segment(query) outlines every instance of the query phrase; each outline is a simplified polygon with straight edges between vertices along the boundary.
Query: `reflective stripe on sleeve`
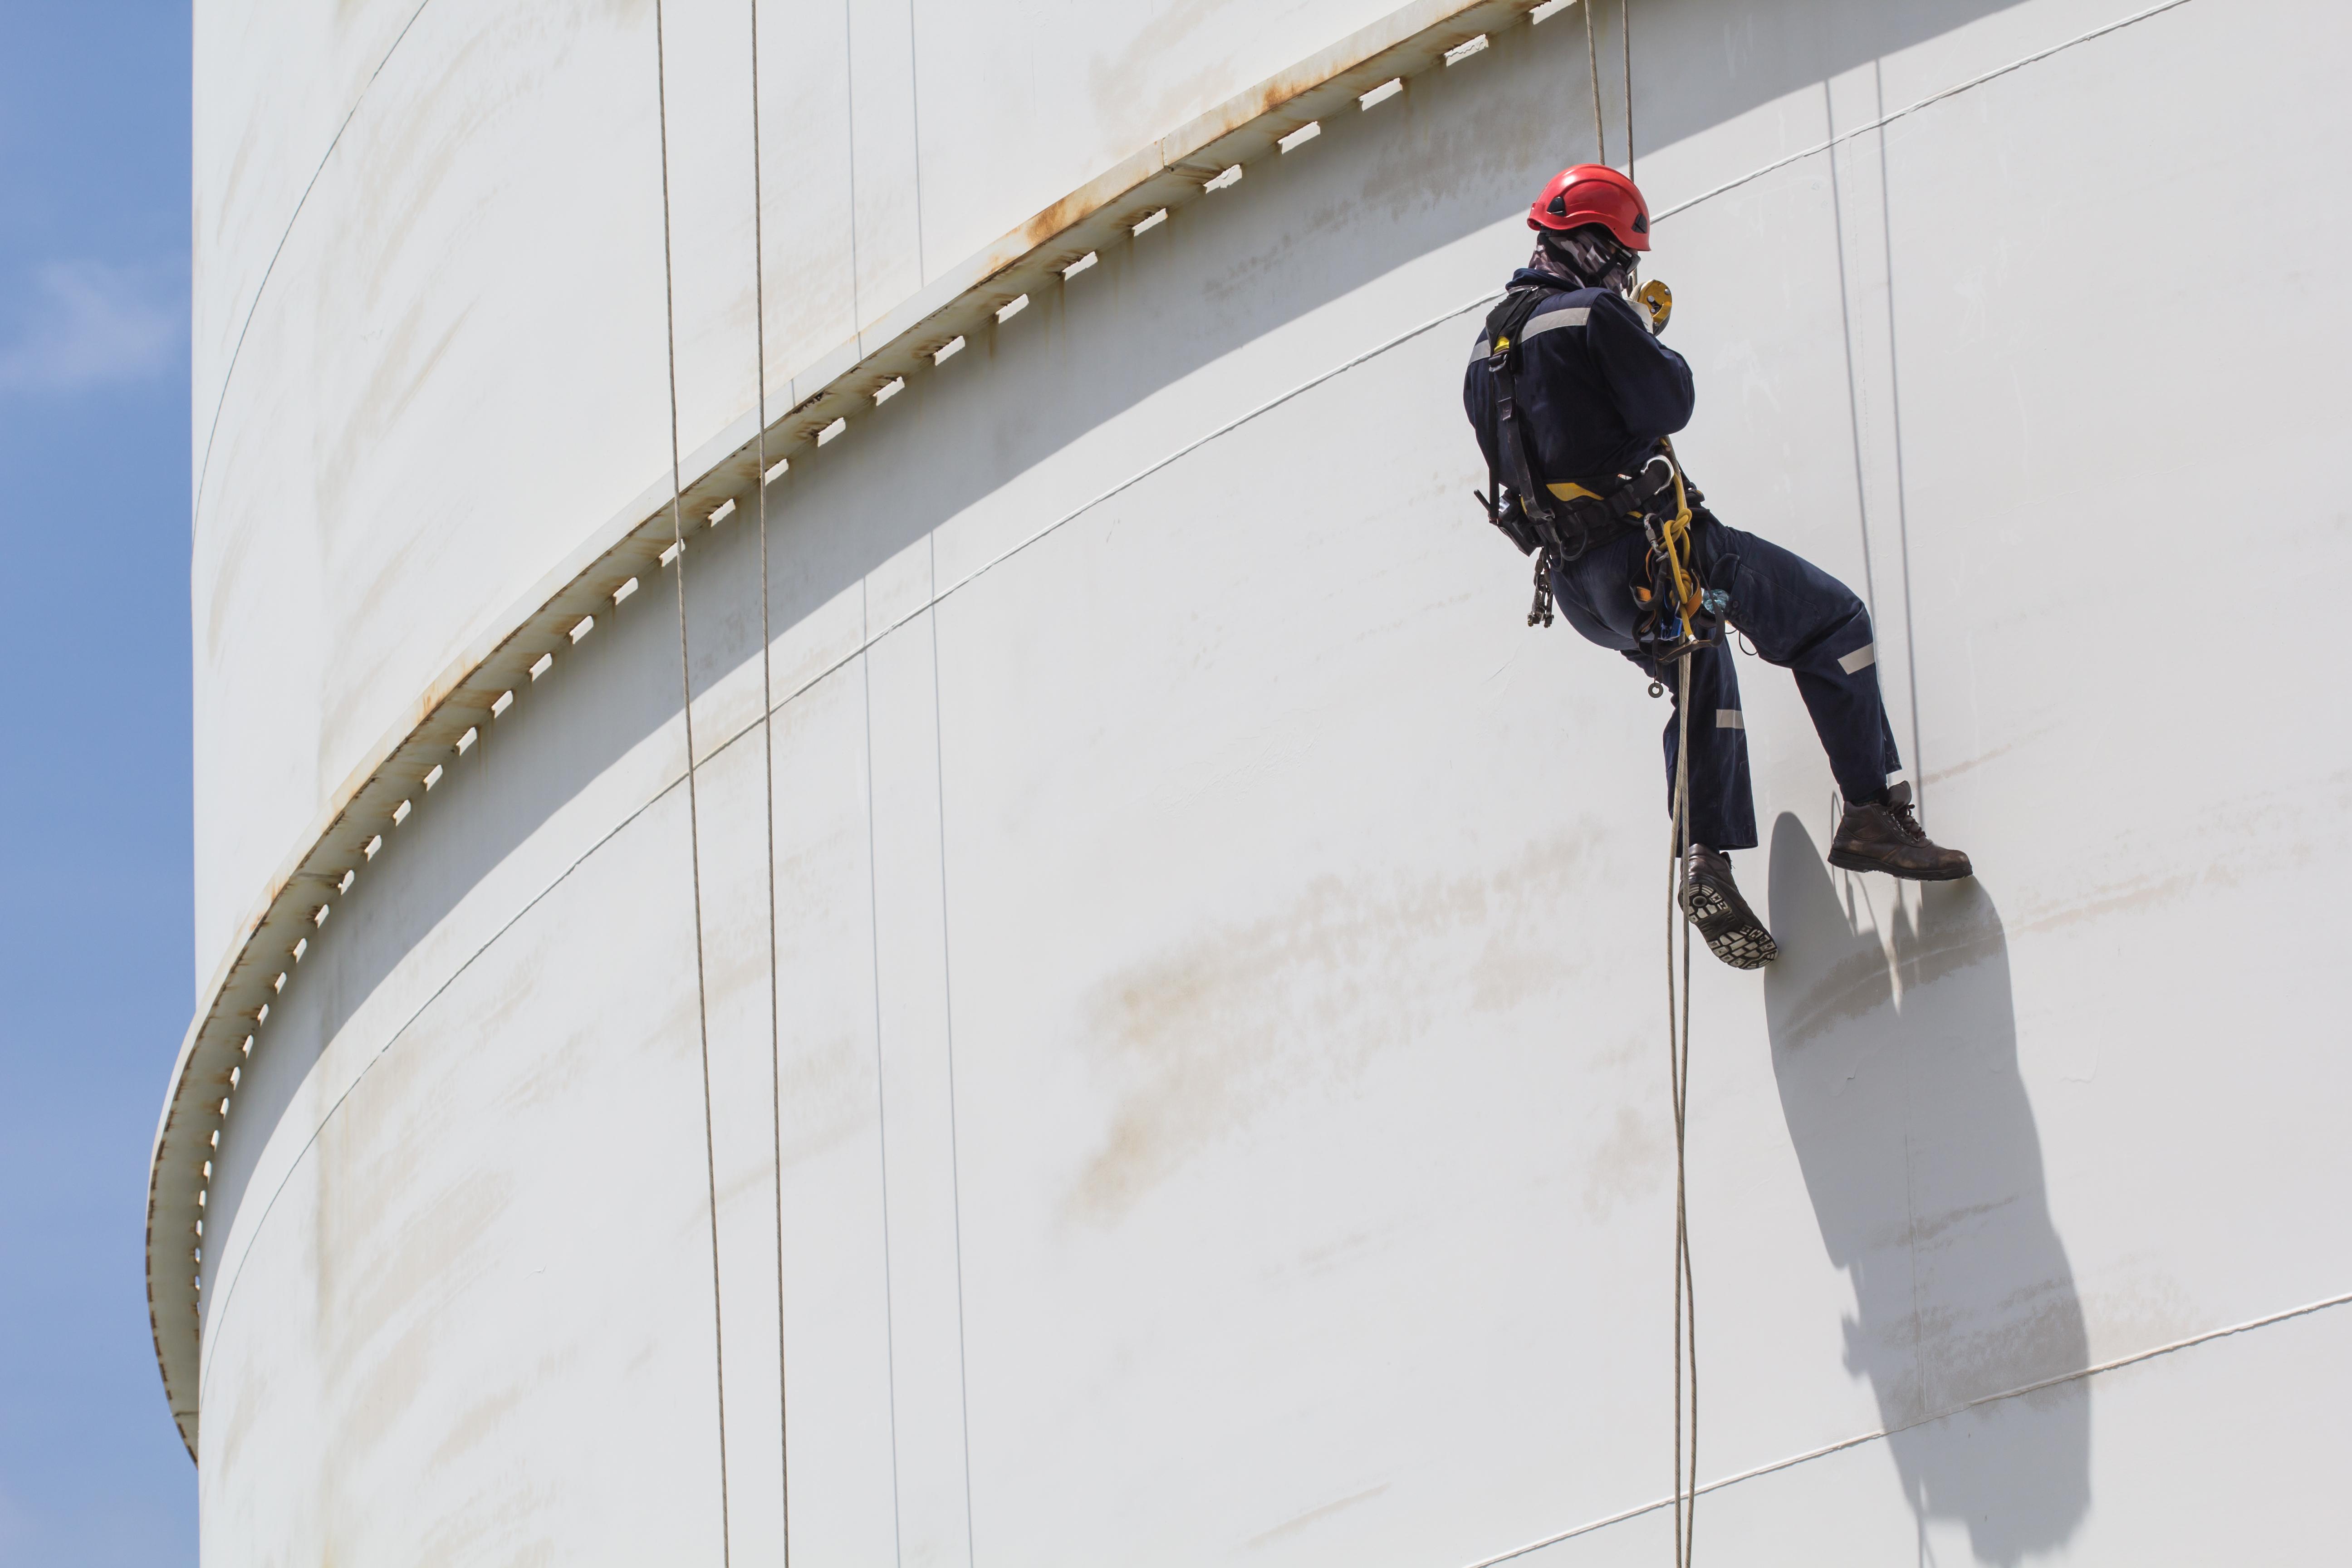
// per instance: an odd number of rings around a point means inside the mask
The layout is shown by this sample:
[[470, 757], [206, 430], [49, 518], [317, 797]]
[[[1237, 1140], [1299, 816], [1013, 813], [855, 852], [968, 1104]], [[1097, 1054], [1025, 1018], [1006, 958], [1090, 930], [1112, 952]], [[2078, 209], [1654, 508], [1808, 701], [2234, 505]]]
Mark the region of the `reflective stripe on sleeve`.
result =
[[1874, 641], [1863, 647], [1841, 658], [1838, 661], [1839, 667], [1844, 673], [1852, 675], [1874, 664], [1875, 658]]
[[1586, 325], [1591, 308], [1579, 306], [1557, 308], [1533, 315], [1521, 331], [1519, 341], [1523, 342], [1544, 332], [1561, 327]]
[[1491, 346], [1487, 339], [1482, 338], [1475, 343], [1472, 358], [1473, 362], [1482, 361], [1491, 357]]
[[1744, 716], [1742, 710], [1736, 709], [1717, 709], [1716, 715], [1716, 726], [1720, 730], [1744, 730]]

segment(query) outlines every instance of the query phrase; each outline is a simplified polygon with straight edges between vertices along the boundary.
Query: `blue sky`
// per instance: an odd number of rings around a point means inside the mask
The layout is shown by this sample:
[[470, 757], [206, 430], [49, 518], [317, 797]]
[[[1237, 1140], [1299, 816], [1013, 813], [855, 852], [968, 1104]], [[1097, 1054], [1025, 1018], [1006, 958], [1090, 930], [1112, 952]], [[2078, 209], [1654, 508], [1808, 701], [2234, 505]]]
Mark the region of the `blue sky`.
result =
[[186, 5], [122, 0], [0, 0], [0, 483], [11, 590], [0, 613], [0, 668], [8, 724], [0, 756], [0, 1064], [7, 1088], [0, 1139], [0, 1564], [169, 1566], [195, 1561], [194, 1474], [166, 1415], [145, 1316], [142, 1234], [146, 1158], [167, 1075], [191, 1006], [187, 313], [189, 21]]

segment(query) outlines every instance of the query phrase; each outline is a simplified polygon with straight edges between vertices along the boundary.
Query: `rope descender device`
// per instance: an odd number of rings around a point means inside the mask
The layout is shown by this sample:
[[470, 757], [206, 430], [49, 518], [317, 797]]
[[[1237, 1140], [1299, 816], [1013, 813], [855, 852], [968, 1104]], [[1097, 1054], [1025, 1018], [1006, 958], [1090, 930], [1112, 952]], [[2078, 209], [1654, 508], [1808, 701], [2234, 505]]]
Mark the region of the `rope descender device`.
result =
[[[1662, 442], [1664, 449], [1643, 466], [1644, 476], [1654, 465], [1664, 464], [1674, 500], [1674, 511], [1646, 510], [1637, 520], [1649, 544], [1650, 583], [1648, 589], [1635, 588], [1635, 597], [1652, 611], [1653, 619], [1639, 636], [1650, 658], [1660, 666], [1679, 660], [1698, 648], [1720, 645], [1721, 617], [1729, 602], [1727, 593], [1701, 585], [1689, 549], [1689, 531], [1693, 515], [1683, 476], [1669, 442]], [[1707, 633], [1701, 633], [1701, 617], [1716, 622]], [[1654, 492], [1663, 499], [1669, 485], [1662, 482]], [[1654, 682], [1654, 697], [1664, 689]]]

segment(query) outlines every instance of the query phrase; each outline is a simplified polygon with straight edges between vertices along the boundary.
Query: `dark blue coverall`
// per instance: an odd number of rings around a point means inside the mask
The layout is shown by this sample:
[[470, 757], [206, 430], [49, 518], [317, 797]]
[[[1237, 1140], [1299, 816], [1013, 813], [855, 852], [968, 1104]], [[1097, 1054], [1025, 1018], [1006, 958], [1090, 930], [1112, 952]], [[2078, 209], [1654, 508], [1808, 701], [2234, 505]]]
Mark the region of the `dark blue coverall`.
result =
[[[1542, 272], [1522, 268], [1511, 283], [1556, 290], [1523, 325], [1515, 383], [1518, 415], [1538, 482], [1555, 487], [1573, 480], [1602, 495], [1613, 491], [1691, 417], [1696, 395], [1685, 359], [1657, 340], [1638, 310], [1613, 290], [1575, 288]], [[1690, 540], [1699, 582], [1729, 595], [1724, 618], [1748, 637], [1762, 658], [1792, 670], [1843, 797], [1855, 803], [1877, 799], [1902, 766], [1878, 686], [1873, 633], [1865, 606], [1848, 587], [1790, 551], [1724, 524], [1703, 507], [1694, 507]], [[1758, 844], [1748, 749], [1733, 658], [1727, 645], [1691, 654], [1690, 842], [1723, 851]], [[1631, 532], [1551, 570], [1554, 600], [1571, 626], [1588, 640], [1615, 649], [1675, 694], [1678, 677], [1642, 656], [1633, 634], [1640, 613], [1632, 588], [1648, 581], [1643, 538]], [[1464, 386], [1465, 406], [1492, 472], [1503, 471], [1483, 328]], [[1670, 812], [1679, 723], [1670, 716], [1664, 734]]]

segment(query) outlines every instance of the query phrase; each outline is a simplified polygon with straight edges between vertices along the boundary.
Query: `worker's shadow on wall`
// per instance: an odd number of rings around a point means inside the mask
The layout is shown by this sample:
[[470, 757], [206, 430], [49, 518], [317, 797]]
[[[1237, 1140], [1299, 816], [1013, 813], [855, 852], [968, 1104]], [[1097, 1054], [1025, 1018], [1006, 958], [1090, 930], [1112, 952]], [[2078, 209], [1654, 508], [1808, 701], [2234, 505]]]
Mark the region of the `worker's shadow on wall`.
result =
[[1978, 1561], [2008, 1564], [2065, 1542], [2087, 1510], [2090, 1427], [2085, 1385], [2080, 1380], [1969, 1409], [1971, 1404], [2086, 1366], [2084, 1319], [2064, 1248], [2052, 1223], [2035, 1121], [2020, 1071], [2006, 935], [1990, 894], [1974, 879], [1904, 890], [1887, 879], [1832, 873], [1803, 825], [1784, 813], [1772, 834], [1769, 918], [1783, 952], [1766, 975], [1773, 1066], [1789, 1129], [1830, 1259], [1849, 1273], [1857, 1307], [1845, 1324], [1846, 1367], [1871, 1383], [1896, 1468], [1924, 1538], [1931, 1521], [1965, 1524]]

